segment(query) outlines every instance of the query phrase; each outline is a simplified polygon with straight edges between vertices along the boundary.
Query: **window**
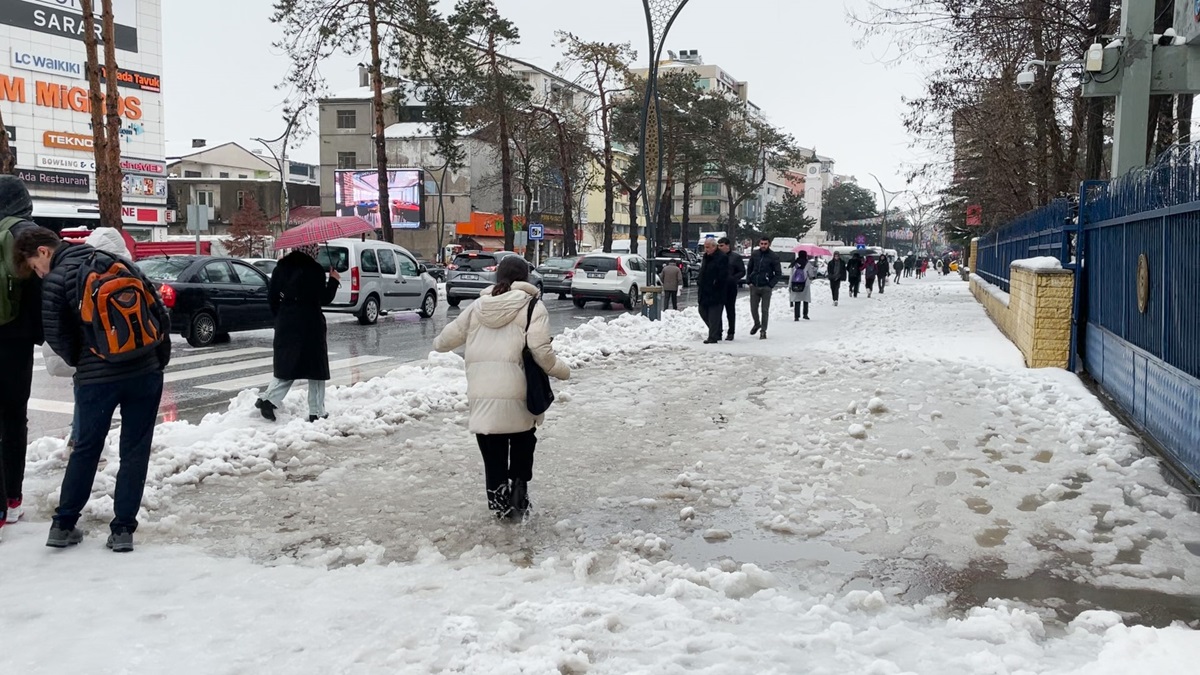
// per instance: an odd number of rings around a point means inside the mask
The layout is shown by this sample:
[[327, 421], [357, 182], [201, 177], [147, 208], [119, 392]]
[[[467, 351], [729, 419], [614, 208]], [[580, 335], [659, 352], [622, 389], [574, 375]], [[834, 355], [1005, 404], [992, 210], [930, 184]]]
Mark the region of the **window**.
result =
[[197, 191], [197, 204], [209, 206], [211, 210], [214, 206], [213, 191]]
[[326, 271], [331, 267], [335, 269], [340, 273], [344, 273], [348, 271], [349, 267], [349, 253], [347, 249], [343, 247], [333, 247], [326, 245], [318, 248], [317, 260]]
[[236, 196], [237, 207], [239, 210], [243, 208], [245, 203], [246, 191], [237, 191]]
[[382, 274], [389, 275], [396, 275], [396, 261], [393, 252], [389, 250], [378, 250], [379, 269]]
[[356, 117], [356, 110], [338, 110], [336, 114], [337, 116], [337, 129], [350, 129], [352, 130], [357, 128]]
[[364, 249], [360, 255], [360, 266], [363, 273], [379, 273], [379, 267], [375, 252], [373, 249]]
[[357, 169], [357, 158], [355, 152], [338, 152], [337, 155], [339, 169]]
[[466, 254], [456, 256], [453, 262], [453, 264], [458, 271], [476, 272], [485, 271], [489, 267], [494, 268], [497, 264], [496, 258], [490, 255]]
[[230, 176], [229, 172], [219, 172], [219, 178], [228, 179]]
[[199, 275], [201, 282], [212, 284], [230, 284], [235, 283], [231, 272], [228, 266], [225, 262], [213, 262], [204, 266]]
[[293, 176], [297, 176], [307, 178], [311, 178], [311, 171], [309, 166], [307, 165], [289, 162], [288, 173]]
[[399, 264], [400, 275], [406, 277], [415, 277], [419, 276], [417, 264], [413, 260], [402, 254], [398, 254], [397, 257]]
[[188, 170], [184, 170], [184, 178], [197, 178], [202, 177], [202, 173], [200, 171]]
[[268, 284], [264, 275], [252, 267], [248, 265], [237, 263], [233, 263], [233, 267], [241, 283], [246, 286], [254, 288], [266, 288]]
[[720, 201], [709, 199], [701, 200], [701, 215], [720, 215]]
[[239, 174], [238, 177], [240, 179], [247, 179], [249, 178], [248, 174]]
[[525, 210], [525, 196], [523, 191], [516, 191], [513, 195], [513, 202], [514, 212], [520, 214], [524, 214]]
[[181, 275], [191, 266], [192, 260], [185, 258], [149, 258], [136, 263], [139, 270], [149, 278], [156, 281], [177, 281]]
[[710, 181], [706, 181], [702, 183], [701, 195], [706, 196], [719, 196], [720, 192], [720, 185], [718, 182]]

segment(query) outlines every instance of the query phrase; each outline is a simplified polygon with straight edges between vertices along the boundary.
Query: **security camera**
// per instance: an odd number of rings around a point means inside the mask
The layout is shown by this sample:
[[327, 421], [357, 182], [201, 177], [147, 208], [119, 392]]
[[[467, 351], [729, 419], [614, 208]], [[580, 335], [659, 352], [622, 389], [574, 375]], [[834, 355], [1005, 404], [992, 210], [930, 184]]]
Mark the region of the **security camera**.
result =
[[1019, 89], [1023, 91], [1030, 91], [1036, 82], [1037, 76], [1035, 70], [1024, 70], [1019, 72], [1016, 78], [1016, 82]]

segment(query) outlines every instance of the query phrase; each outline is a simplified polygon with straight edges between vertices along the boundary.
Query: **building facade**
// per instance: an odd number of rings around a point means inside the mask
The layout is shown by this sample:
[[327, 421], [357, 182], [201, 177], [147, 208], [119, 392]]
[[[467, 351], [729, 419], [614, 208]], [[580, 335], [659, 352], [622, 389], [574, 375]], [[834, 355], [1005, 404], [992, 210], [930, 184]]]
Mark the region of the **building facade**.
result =
[[[96, 227], [99, 220], [95, 180], [95, 164], [83, 36], [83, 18], [78, 0], [6, 0], [0, 4], [0, 108], [12, 148], [17, 156], [17, 175], [24, 180], [33, 198], [35, 220], [52, 228]], [[124, 174], [123, 223], [130, 235], [139, 240], [160, 240], [167, 227], [167, 186], [163, 136], [161, 0], [113, 0], [121, 118], [121, 163]]]

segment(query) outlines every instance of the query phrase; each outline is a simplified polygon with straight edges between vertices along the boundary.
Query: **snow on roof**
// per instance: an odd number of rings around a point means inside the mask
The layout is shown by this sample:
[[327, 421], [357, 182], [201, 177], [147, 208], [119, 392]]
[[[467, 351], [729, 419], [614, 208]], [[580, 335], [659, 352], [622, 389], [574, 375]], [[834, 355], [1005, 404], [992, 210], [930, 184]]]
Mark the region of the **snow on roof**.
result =
[[393, 124], [385, 128], [385, 138], [394, 139], [417, 138], [425, 138], [431, 136], [432, 132], [432, 128], [427, 123], [414, 123], [410, 122]]

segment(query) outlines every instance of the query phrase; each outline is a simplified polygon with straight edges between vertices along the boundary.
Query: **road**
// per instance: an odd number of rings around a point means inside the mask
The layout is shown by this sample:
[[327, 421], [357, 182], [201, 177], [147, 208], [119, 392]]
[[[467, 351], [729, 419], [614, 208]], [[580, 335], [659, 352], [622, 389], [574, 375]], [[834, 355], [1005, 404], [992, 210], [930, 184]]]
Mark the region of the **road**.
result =
[[[174, 348], [172, 361], [167, 371], [160, 413], [162, 421], [184, 420], [196, 423], [209, 413], [222, 412], [239, 391], [252, 388], [264, 389], [271, 379], [273, 330], [234, 333], [228, 344], [202, 349], [191, 348], [180, 336], [173, 336]], [[401, 364], [423, 359], [428, 355], [433, 340], [448, 323], [471, 304], [466, 301], [456, 310], [441, 302], [434, 316], [426, 320], [412, 313], [400, 313], [382, 317], [376, 326], [361, 326], [353, 316], [327, 313], [331, 374], [330, 385], [348, 385], [386, 374]], [[73, 406], [72, 386], [69, 379], [50, 377], [42, 364], [40, 349], [37, 355], [29, 413], [30, 439], [46, 436], [66, 437], [71, 423]], [[623, 312], [618, 305], [608, 311], [593, 302], [583, 309], [575, 308], [571, 300], [559, 300], [552, 296], [546, 299], [552, 335], [599, 317], [613, 317]], [[693, 303], [692, 288], [681, 293], [681, 307]]]

